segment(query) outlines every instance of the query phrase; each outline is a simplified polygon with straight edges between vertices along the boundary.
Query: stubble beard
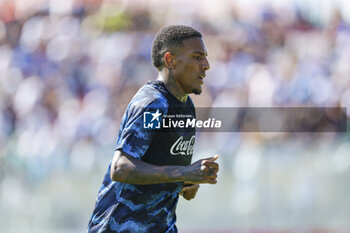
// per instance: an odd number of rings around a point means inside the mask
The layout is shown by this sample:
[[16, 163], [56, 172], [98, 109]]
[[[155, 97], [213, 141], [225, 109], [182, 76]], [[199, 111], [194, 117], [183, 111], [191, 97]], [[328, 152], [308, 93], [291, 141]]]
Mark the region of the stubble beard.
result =
[[192, 93], [196, 95], [200, 95], [202, 91], [202, 89], [194, 89], [193, 88]]

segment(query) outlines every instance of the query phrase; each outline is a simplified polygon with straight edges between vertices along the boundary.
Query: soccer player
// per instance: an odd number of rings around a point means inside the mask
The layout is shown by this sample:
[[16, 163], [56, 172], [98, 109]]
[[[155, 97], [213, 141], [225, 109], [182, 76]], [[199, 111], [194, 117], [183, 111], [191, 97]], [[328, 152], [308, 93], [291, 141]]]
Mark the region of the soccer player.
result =
[[163, 28], [158, 32], [154, 40], [152, 50], [152, 62], [159, 72], [157, 80], [146, 83], [135, 95], [128, 106], [122, 120], [113, 159], [107, 170], [102, 186], [98, 194], [94, 210], [89, 223], [87, 232], [95, 233], [110, 232], [177, 232], [175, 211], [180, 194], [187, 200], [194, 198], [201, 183], [215, 184], [217, 180], [218, 165], [215, 161], [219, 156], [199, 160], [191, 164], [195, 139], [195, 128], [165, 130], [163, 127], [148, 129], [145, 124], [145, 114], [151, 114], [150, 122], [157, 122], [162, 115], [173, 115], [180, 114], [195, 117], [195, 110], [189, 93], [200, 94], [202, 90], [201, 86], [206, 72], [209, 68], [206, 49], [200, 32], [190, 27], [181, 25], [172, 25]]

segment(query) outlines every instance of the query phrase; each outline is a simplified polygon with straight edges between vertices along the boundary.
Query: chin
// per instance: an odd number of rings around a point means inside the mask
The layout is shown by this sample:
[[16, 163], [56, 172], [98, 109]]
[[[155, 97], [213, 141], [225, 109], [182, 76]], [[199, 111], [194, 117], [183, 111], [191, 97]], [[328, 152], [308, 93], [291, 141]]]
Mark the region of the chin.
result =
[[200, 95], [202, 91], [202, 89], [194, 89], [193, 88], [192, 93], [196, 95]]

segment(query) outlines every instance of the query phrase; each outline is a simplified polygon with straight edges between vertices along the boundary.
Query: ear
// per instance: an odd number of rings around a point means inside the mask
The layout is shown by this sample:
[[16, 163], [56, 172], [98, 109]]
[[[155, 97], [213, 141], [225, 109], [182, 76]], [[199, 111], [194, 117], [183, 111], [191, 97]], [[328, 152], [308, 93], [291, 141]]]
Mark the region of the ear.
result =
[[165, 65], [169, 70], [170, 68], [170, 70], [175, 68], [175, 62], [174, 55], [170, 52], [166, 52], [164, 55], [164, 61]]

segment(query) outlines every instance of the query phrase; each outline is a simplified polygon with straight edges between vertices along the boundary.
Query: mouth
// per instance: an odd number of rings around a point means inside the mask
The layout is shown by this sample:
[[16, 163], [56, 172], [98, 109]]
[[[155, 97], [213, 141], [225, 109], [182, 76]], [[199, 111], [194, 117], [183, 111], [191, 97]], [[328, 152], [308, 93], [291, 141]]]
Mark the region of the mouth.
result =
[[205, 78], [205, 74], [201, 74], [203, 75], [199, 75], [199, 79], [201, 83], [202, 85], [203, 83], [203, 79]]

